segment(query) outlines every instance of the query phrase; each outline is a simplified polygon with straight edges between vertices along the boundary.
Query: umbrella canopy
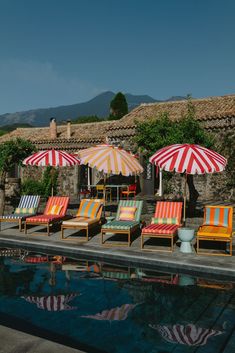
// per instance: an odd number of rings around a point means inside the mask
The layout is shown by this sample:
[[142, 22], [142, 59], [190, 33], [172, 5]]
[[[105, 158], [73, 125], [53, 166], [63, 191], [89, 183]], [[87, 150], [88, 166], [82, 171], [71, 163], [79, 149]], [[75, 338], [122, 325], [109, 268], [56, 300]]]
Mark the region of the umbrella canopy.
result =
[[128, 316], [129, 311], [133, 310], [137, 304], [124, 304], [120, 307], [118, 307], [107, 310], [101, 311], [103, 312], [92, 315], [81, 316], [81, 317], [86, 318], [98, 320], [117, 321], [119, 321], [126, 320]]
[[102, 171], [106, 174], [121, 174], [125, 176], [137, 175], [143, 172], [143, 169], [133, 154], [129, 153], [121, 148], [110, 145], [104, 144], [100, 145], [79, 151], [78, 155], [82, 164], [86, 164], [93, 168], [95, 167], [98, 171]]
[[[192, 144], [176, 144], [174, 145], [166, 146], [159, 150], [153, 155], [149, 159], [150, 163], [153, 163], [163, 170], [171, 172], [182, 173], [194, 175], [195, 174], [204, 174], [209, 173], [220, 172], [224, 170], [228, 160], [216, 152], [201, 146]], [[183, 219], [185, 223], [186, 205], [186, 179], [185, 177], [184, 198], [184, 212]]]
[[56, 150], [52, 149], [52, 150], [41, 151], [37, 152], [23, 160], [23, 164], [26, 165], [39, 166], [46, 167], [44, 166], [61, 167], [79, 165], [80, 163], [79, 159], [68, 153], [64, 151]]
[[172, 172], [191, 174], [202, 174], [209, 173], [220, 172], [224, 170], [227, 163], [226, 158], [215, 152], [204, 147], [198, 145], [188, 144], [175, 144], [163, 148], [157, 151], [154, 155], [150, 157], [149, 161], [157, 165], [164, 170]]
[[156, 329], [165, 340], [171, 343], [178, 343], [183, 345], [192, 346], [202, 346], [206, 344], [208, 339], [211, 337], [219, 335], [223, 333], [222, 331], [198, 327], [193, 324], [183, 325], [177, 324], [172, 326], [162, 325], [149, 325], [151, 328]]

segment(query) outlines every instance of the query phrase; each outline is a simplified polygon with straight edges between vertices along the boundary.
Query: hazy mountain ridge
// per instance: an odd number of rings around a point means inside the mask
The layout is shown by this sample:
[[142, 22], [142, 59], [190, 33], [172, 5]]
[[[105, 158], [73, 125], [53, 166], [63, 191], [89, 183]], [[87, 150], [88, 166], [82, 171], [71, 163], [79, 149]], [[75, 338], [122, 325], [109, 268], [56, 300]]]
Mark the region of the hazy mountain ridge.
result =
[[[102, 93], [87, 102], [70, 105], [66, 105], [62, 106], [39, 109], [35, 109], [31, 110], [12, 113], [7, 113], [0, 116], [0, 126], [6, 125], [17, 124], [29, 124], [35, 126], [49, 126], [49, 119], [52, 117], [56, 117], [57, 121], [64, 121], [68, 119], [73, 119], [80, 117], [95, 115], [99, 117], [107, 117], [109, 113], [110, 102], [116, 94], [108, 90], [107, 92]], [[147, 95], [134, 95], [127, 93], [125, 94], [128, 105], [129, 111], [133, 109], [142, 103], [146, 103], [163, 102], [163, 101], [155, 99]], [[172, 97], [165, 101], [174, 100], [181, 100], [186, 98], [184, 97]]]

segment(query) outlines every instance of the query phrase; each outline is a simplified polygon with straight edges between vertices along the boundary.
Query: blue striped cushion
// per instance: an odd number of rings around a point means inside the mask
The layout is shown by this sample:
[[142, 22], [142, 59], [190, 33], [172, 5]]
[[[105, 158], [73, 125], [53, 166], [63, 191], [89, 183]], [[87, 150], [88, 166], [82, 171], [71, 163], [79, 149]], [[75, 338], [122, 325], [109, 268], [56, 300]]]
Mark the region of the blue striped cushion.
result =
[[204, 223], [204, 225], [212, 225], [217, 226], [228, 227], [228, 220], [229, 210], [228, 208], [216, 207], [206, 207], [206, 215]]
[[91, 218], [93, 219], [97, 217], [97, 214], [101, 206], [102, 205], [98, 202], [95, 202], [91, 200], [86, 200], [88, 201], [83, 201], [82, 205], [79, 208], [77, 215], [77, 217], [82, 217]]

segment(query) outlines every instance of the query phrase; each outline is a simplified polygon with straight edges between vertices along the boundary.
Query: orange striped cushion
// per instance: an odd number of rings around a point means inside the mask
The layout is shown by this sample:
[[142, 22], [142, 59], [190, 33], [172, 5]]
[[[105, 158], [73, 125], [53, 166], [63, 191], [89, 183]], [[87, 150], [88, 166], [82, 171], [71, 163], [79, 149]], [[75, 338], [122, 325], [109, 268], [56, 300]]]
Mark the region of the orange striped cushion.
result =
[[229, 210], [228, 208], [216, 207], [206, 207], [206, 211], [204, 224], [207, 225], [220, 226], [224, 227], [228, 227], [228, 222]]
[[78, 212], [76, 216], [79, 217], [91, 218], [93, 219], [97, 217], [97, 214], [101, 206], [101, 203], [99, 202], [95, 202], [91, 200], [87, 201], [83, 201], [80, 206]]
[[63, 206], [61, 205], [52, 205], [47, 212], [46, 215], [59, 215], [61, 210]]
[[136, 207], [131, 207], [125, 206], [127, 207], [121, 207], [120, 209], [119, 220], [124, 221], [134, 221], [135, 219], [135, 213], [137, 209]]

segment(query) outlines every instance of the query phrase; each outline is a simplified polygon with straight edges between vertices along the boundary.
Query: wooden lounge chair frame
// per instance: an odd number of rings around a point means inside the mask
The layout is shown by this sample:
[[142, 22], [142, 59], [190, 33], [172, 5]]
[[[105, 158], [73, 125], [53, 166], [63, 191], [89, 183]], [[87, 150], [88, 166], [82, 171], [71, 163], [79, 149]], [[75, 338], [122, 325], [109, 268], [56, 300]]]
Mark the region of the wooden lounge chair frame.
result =
[[[160, 234], [154, 233], [144, 232], [144, 227], [141, 234], [141, 250], [149, 251], [162, 252], [173, 252], [174, 247], [174, 243], [178, 235], [174, 234]], [[179, 222], [178, 228], [182, 226], [181, 222], [182, 216], [182, 202], [168, 201], [158, 201], [156, 205], [155, 214], [155, 218], [160, 217], [158, 218], [166, 217], [173, 218], [178, 218]], [[145, 238], [165, 239], [169, 239], [170, 241], [170, 247], [166, 249], [159, 249], [155, 246], [150, 248], [144, 248]], [[175, 203], [179, 204], [179, 207], [176, 214], [167, 215], [160, 213], [158, 213], [158, 211], [157, 207], [163, 207], [167, 203]]]
[[[96, 221], [90, 224], [88, 222], [87, 225], [83, 224], [84, 225], [80, 224], [85, 222], [85, 218], [83, 222], [81, 221], [79, 225], [79, 221], [77, 221], [77, 224], [69, 224], [70, 221], [73, 221], [73, 219], [68, 220], [68, 223], [62, 224], [61, 227], [61, 239], [64, 240], [74, 241], [85, 242], [89, 241], [89, 230], [101, 224], [101, 218], [103, 206], [103, 200], [97, 199], [91, 199], [93, 200], [87, 199], [83, 199], [81, 202], [80, 207], [82, 207], [83, 203], [89, 201], [97, 202], [100, 203], [100, 207], [97, 214]], [[65, 237], [64, 232], [65, 229], [81, 230], [85, 230], [86, 234], [85, 240], [78, 237], [75, 239], [74, 237], [73, 239], [69, 238], [70, 236]]]
[[[136, 213], [135, 216], [135, 221], [139, 223], [135, 225], [128, 229], [103, 228], [102, 226], [101, 231], [101, 244], [105, 246], [126, 246], [130, 247], [131, 245], [131, 235], [137, 231], [140, 227], [140, 217], [143, 205], [143, 201], [125, 200], [120, 200], [119, 203], [115, 221], [123, 222], [119, 220], [120, 209], [122, 206], [131, 207], [137, 207]], [[126, 234], [127, 236], [127, 243], [108, 242], [107, 240], [104, 240], [104, 238], [107, 233], [118, 234]]]
[[[21, 196], [18, 208], [31, 208], [32, 206], [34, 209], [35, 207], [36, 213], [38, 208], [40, 200], [40, 196], [38, 195], [25, 195]], [[14, 223], [18, 223], [20, 233], [22, 230], [22, 226], [24, 223], [26, 218], [31, 216], [34, 214], [25, 214], [25, 217], [22, 213], [21, 217], [13, 217], [14, 213], [13, 213], [11, 218], [11, 215], [7, 215], [7, 217], [0, 217], [0, 232], [1, 230], [1, 223], [4, 222]]]
[[45, 209], [44, 213], [40, 216], [46, 215], [47, 212], [52, 205], [61, 205], [63, 206], [60, 212], [60, 216], [55, 216], [52, 220], [44, 221], [36, 221], [30, 220], [30, 217], [26, 219], [24, 226], [24, 231], [26, 235], [27, 233], [27, 225], [43, 226], [47, 229], [46, 233], [40, 233], [38, 232], [30, 233], [30, 235], [45, 235], [50, 236], [50, 227], [57, 223], [59, 223], [65, 218], [68, 205], [69, 201], [69, 197], [51, 196], [48, 200]]
[[[209, 206], [205, 206], [204, 217], [204, 222], [206, 218], [206, 209], [209, 208], [218, 208], [223, 209], [221, 208], [228, 209], [229, 211], [228, 216], [228, 220], [227, 235], [220, 235], [215, 233], [213, 236], [211, 233], [206, 234], [206, 232], [203, 232], [203, 225], [199, 227], [196, 237], [196, 251], [198, 255], [222, 256], [232, 256], [232, 244], [233, 236], [234, 232], [232, 231], [233, 213], [233, 207], [229, 206], [221, 206], [219, 205], [215, 206], [211, 206], [207, 205]], [[206, 241], [223, 242], [227, 244], [228, 242], [229, 246], [229, 252], [227, 253], [217, 253], [219, 252], [214, 253], [206, 251], [201, 250], [200, 247], [200, 241]], [[211, 225], [211, 227], [216, 227], [213, 225]], [[202, 232], [202, 234], [199, 233]]]

